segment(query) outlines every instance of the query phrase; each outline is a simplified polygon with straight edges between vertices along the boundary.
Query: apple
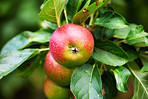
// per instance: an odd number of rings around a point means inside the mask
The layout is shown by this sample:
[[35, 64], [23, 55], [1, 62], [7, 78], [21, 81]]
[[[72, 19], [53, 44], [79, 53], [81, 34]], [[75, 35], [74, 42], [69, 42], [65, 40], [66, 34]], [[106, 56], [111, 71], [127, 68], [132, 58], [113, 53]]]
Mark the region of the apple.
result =
[[46, 56], [45, 59], [44, 64], [44, 68], [47, 75], [52, 81], [61, 86], [69, 86], [70, 85], [70, 81], [71, 77], [72, 74], [75, 69], [70, 69], [66, 68], [63, 66], [57, 63], [53, 58], [50, 52], [51, 51], [49, 51]]
[[56, 30], [53, 33], [50, 39], [49, 45], [50, 51], [54, 59], [60, 64], [68, 68], [73, 68], [81, 65], [87, 62], [90, 57], [91, 57], [94, 47], [94, 39], [91, 33], [84, 27], [79, 25], [73, 24], [66, 24], [60, 27]]
[[70, 95], [69, 90], [70, 89], [66, 87], [62, 87], [57, 85], [49, 79], [47, 78], [45, 78], [44, 83], [44, 92], [48, 99], [69, 99]]

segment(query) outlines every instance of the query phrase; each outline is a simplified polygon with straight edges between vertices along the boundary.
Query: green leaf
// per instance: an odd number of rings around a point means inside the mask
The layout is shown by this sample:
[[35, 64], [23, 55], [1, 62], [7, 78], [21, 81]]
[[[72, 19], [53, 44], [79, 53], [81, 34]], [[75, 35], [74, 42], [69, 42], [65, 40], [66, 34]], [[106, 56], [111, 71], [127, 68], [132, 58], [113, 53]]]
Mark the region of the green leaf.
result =
[[128, 35], [128, 34], [130, 31], [130, 27], [126, 27], [124, 28], [116, 29], [114, 33], [114, 37], [116, 37], [122, 39], [126, 39]]
[[143, 27], [144, 26], [140, 25], [131, 24], [130, 27], [130, 31], [126, 39], [126, 43], [130, 45], [132, 45], [138, 43], [145, 42], [145, 37], [148, 36], [148, 34], [144, 32]]
[[102, 27], [97, 26], [95, 29], [94, 34], [94, 36], [96, 39], [107, 40], [112, 37], [113, 37], [114, 33], [115, 30]]
[[[145, 42], [148, 47], [148, 36], [145, 37]], [[145, 33], [146, 33], [146, 32], [145, 31]], [[148, 34], [148, 33], [147, 32], [147, 34]]]
[[99, 0], [99, 3], [95, 2], [88, 6], [89, 5], [84, 6], [78, 13], [77, 12], [73, 18], [73, 23], [77, 24], [81, 24], [87, 20], [92, 13], [93, 13], [99, 8], [103, 6], [109, 2], [111, 0], [105, 0], [105, 2], [102, 1], [104, 0]]
[[148, 72], [148, 62], [144, 64], [141, 70], [141, 72]]
[[61, 14], [64, 8], [65, 2], [65, 0], [49, 0], [44, 4], [43, 8], [40, 13], [39, 16], [45, 20], [49, 21], [50, 22], [58, 25], [58, 26], [62, 25], [60, 24], [60, 20]]
[[94, 23], [97, 25], [106, 27], [112, 29], [117, 29], [124, 28], [128, 27], [126, 20], [125, 21], [124, 17], [121, 16], [117, 13], [113, 11], [108, 11], [104, 13], [101, 17], [97, 18], [96, 22]]
[[128, 62], [128, 59], [129, 61], [127, 54], [123, 51], [124, 50], [112, 42], [110, 41], [101, 41], [97, 40], [95, 43], [95, 48], [93, 53], [92, 56], [94, 59], [108, 65], [115, 66], [120, 66]]
[[0, 79], [4, 76], [5, 76], [14, 70], [19, 66], [25, 61], [29, 59], [29, 58], [34, 56], [35, 55], [39, 53], [37, 49], [27, 49], [20, 51], [15, 51], [17, 50], [13, 51], [10, 51], [5, 53], [1, 55], [0, 56]]
[[67, 11], [68, 19], [71, 20], [72, 20], [72, 19], [75, 14], [75, 12], [76, 14], [79, 9], [81, 5], [84, 0], [69, 0], [68, 4], [67, 5]]
[[112, 99], [110, 98], [116, 96], [117, 93], [116, 82], [113, 75], [112, 74], [112, 73], [106, 71], [102, 73], [104, 74], [101, 76], [102, 80], [103, 88], [104, 89], [106, 94], [103, 95], [103, 99]]
[[120, 66], [117, 67], [113, 70], [112, 68], [111, 70], [114, 74], [116, 80], [117, 88], [118, 90], [122, 92], [126, 92], [128, 89], [127, 81], [130, 75], [131, 75], [130, 71], [126, 68], [122, 66], [118, 67]]
[[26, 79], [18, 78], [15, 76], [15, 72], [12, 72], [11, 74], [7, 76], [3, 79], [0, 79], [0, 86], [1, 94], [3, 97], [3, 99], [10, 99], [15, 96], [15, 95], [18, 91], [18, 89], [20, 89], [24, 87], [24, 85], [28, 83], [29, 85], [29, 81], [28, 80], [30, 79]]
[[90, 3], [91, 4], [96, 1], [90, 0], [84, 0], [83, 4], [84, 3], [85, 3], [82, 9], [88, 7]]
[[[130, 30], [131, 30], [127, 37], [127, 39], [135, 38], [136, 37], [139, 38], [137, 37], [142, 37], [146, 35], [142, 33], [144, 32], [143, 27], [142, 25], [130, 24]], [[133, 36], [134, 36], [134, 37], [133, 37]]]
[[140, 69], [136, 70], [138, 69], [135, 69], [135, 65], [129, 64], [128, 63], [128, 67], [135, 78], [134, 81], [134, 95], [132, 99], [148, 99], [148, 72], [142, 73], [141, 74]]
[[142, 51], [139, 55], [140, 58], [143, 65], [142, 70], [141, 68], [141, 72], [148, 72], [148, 51]]
[[72, 92], [76, 98], [77, 99], [103, 99], [102, 92], [102, 88], [101, 77], [98, 70], [98, 67], [94, 65], [95, 66], [93, 66], [89, 64], [84, 64], [84, 65], [80, 67], [76, 70], [74, 72], [72, 76], [71, 81], [70, 87]]
[[127, 54], [129, 58], [129, 62], [133, 61], [139, 57], [137, 52], [135, 48], [135, 47], [124, 44], [122, 44], [122, 47]]
[[38, 68], [43, 66], [44, 64], [44, 60], [47, 53], [47, 51], [45, 52], [43, 52], [38, 55], [34, 57], [29, 60], [25, 61], [18, 69], [17, 67], [17, 73], [16, 71], [17, 75], [15, 76], [20, 77], [28, 77]]
[[58, 28], [57, 24], [54, 24], [45, 20], [41, 22], [42, 29], [43, 28], [49, 28], [53, 30], [56, 30]]
[[68, 4], [69, 0], [65, 0], [65, 6]]
[[45, 30], [38, 30], [40, 31], [36, 31], [35, 33], [27, 31], [23, 32], [24, 33], [19, 34], [15, 37], [8, 41], [4, 47], [3, 48], [1, 52], [2, 53], [9, 51], [20, 49], [22, 49], [26, 47], [28, 47], [35, 44], [40, 43], [44, 43], [49, 42], [51, 35], [52, 34], [51, 31]]

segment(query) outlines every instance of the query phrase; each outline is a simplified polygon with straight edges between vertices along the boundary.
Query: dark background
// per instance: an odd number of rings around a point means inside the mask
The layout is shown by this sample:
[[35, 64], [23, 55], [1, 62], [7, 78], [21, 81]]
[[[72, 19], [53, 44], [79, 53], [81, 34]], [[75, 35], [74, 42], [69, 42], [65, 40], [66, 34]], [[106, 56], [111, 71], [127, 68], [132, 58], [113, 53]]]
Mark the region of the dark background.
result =
[[[43, 2], [43, 0], [0, 0], [0, 50], [4, 44], [13, 37], [19, 33], [20, 33], [27, 30], [31, 31], [35, 31], [39, 29], [40, 27], [40, 20], [41, 20], [38, 14], [40, 11], [40, 6]], [[19, 78], [15, 76], [15, 72], [12, 73], [0, 80], [0, 99], [46, 99], [46, 98], [43, 92], [43, 88], [42, 85], [44, 77], [44, 74], [39, 71], [41, 70], [37, 70], [28, 78]], [[126, 18], [127, 22], [131, 23], [140, 24], [144, 26], [144, 30], [148, 33], [148, 0], [112, 0], [112, 4], [114, 9]]]

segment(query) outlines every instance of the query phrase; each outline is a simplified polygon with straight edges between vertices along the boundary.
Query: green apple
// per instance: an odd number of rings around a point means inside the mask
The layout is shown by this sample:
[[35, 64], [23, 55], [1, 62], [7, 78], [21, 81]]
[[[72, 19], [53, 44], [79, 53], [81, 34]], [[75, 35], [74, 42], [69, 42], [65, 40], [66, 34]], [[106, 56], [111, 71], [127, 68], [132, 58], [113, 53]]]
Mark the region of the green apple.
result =
[[70, 81], [71, 77], [72, 74], [75, 69], [69, 69], [57, 63], [53, 58], [50, 52], [51, 51], [49, 51], [46, 56], [44, 63], [44, 68], [47, 75], [52, 81], [61, 86], [69, 86], [70, 85]]
[[49, 45], [50, 51], [54, 59], [60, 64], [68, 68], [73, 68], [81, 65], [87, 62], [90, 57], [91, 57], [94, 47], [94, 39], [91, 33], [84, 27], [79, 25], [73, 24], [66, 24], [60, 27], [56, 30], [55, 30], [50, 39]]
[[62, 87], [57, 85], [49, 79], [47, 77], [44, 81], [44, 92], [48, 99], [69, 99], [70, 95], [69, 90], [70, 89], [66, 87]]

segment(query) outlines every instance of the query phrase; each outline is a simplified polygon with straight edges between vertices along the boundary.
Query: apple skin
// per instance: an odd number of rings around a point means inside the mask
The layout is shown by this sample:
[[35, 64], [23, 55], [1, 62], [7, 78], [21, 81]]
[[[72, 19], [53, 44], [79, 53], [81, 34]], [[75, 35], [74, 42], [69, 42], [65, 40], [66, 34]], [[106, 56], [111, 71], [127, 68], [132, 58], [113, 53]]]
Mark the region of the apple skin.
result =
[[49, 51], [46, 56], [44, 63], [44, 68], [47, 75], [52, 81], [61, 86], [69, 86], [70, 85], [70, 81], [72, 74], [75, 69], [70, 69], [66, 68], [63, 66], [57, 63], [53, 58], [50, 52], [51, 51]]
[[49, 45], [50, 51], [54, 59], [60, 64], [68, 68], [72, 68], [77, 67], [87, 62], [90, 57], [91, 57], [94, 47], [94, 39], [91, 33], [87, 29], [82, 26], [74, 24], [66, 24], [60, 27], [56, 30], [55, 30], [50, 39]]
[[45, 78], [44, 83], [44, 92], [47, 98], [50, 99], [69, 99], [70, 95], [69, 90], [70, 89], [66, 87], [62, 87], [57, 85], [49, 79], [47, 78]]

